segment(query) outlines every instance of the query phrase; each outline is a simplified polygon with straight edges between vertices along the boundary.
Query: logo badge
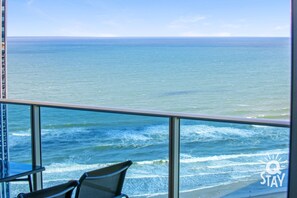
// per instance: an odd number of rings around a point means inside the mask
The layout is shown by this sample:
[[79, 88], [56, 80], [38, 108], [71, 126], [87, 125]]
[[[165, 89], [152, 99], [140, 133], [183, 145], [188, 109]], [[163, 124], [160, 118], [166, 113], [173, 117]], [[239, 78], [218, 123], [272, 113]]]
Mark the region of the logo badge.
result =
[[265, 171], [261, 172], [260, 177], [261, 175], [262, 180], [261, 180], [260, 184], [265, 185], [268, 187], [275, 188], [282, 187], [284, 179], [286, 174], [282, 172], [281, 167], [281, 163], [283, 163], [280, 158], [279, 155], [268, 155], [265, 159], [265, 161], [259, 161], [264, 164], [265, 164]]

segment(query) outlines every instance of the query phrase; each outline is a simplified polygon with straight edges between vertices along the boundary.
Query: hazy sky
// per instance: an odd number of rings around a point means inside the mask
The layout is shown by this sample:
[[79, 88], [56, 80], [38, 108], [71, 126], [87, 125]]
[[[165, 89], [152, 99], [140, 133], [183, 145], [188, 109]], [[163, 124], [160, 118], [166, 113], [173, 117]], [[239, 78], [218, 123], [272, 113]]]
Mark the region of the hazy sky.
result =
[[101, 36], [108, 37], [117, 36], [121, 37], [132, 36], [144, 36], [148, 37], [155, 36], [289, 36], [290, 30], [290, 0], [8, 0], [8, 36]]

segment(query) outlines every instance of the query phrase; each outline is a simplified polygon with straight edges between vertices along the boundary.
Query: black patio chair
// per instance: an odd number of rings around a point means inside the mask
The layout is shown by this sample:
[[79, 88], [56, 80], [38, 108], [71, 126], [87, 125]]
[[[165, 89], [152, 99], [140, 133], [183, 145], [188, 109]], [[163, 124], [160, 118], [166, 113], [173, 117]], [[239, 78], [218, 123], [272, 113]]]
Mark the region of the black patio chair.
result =
[[72, 193], [75, 188], [78, 184], [78, 181], [72, 180], [74, 181], [70, 181], [67, 183], [61, 184], [56, 186], [44, 189], [29, 193], [21, 193], [16, 197], [19, 198], [71, 198]]
[[79, 185], [77, 187], [75, 198], [90, 198], [88, 197], [97, 198], [104, 198], [125, 197], [129, 196], [121, 193], [127, 169], [132, 165], [132, 161], [127, 161], [120, 163], [116, 164], [103, 168], [88, 172], [84, 173], [81, 177], [79, 181]]

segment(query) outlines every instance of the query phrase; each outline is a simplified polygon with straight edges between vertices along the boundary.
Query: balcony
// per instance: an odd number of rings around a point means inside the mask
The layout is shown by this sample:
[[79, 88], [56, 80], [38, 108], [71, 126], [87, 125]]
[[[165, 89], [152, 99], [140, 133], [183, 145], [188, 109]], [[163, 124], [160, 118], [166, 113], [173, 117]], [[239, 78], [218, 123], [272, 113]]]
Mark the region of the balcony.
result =
[[[239, 197], [254, 197], [264, 195], [269, 197], [273, 194], [285, 198], [288, 185], [288, 161], [290, 134], [289, 121], [210, 116], [180, 113], [150, 111], [75, 105], [31, 101], [9, 100], [1, 99], [1, 105], [6, 105], [8, 113], [9, 147], [11, 161], [43, 165], [47, 169], [41, 174], [36, 174], [33, 179], [34, 189], [51, 186], [73, 179], [78, 179], [83, 172], [109, 164], [129, 159], [134, 162], [127, 175], [124, 186], [124, 192], [133, 197]], [[28, 191], [27, 183], [17, 182], [10, 185], [10, 192], [12, 197], [21, 192]], [[270, 176], [266, 165], [280, 165], [278, 177]], [[271, 171], [275, 170], [275, 166], [271, 166]]]

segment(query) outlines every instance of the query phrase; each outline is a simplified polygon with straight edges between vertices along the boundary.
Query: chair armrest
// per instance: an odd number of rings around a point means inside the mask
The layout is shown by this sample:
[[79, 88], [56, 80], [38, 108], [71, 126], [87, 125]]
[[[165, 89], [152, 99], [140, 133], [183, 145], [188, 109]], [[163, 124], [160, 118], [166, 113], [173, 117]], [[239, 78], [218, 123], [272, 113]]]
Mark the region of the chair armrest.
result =
[[76, 187], [78, 185], [78, 181], [74, 180], [72, 180], [65, 183], [61, 184], [44, 189], [29, 193], [20, 193], [18, 196], [18, 198], [28, 198], [45, 197], [64, 197], [67, 195], [73, 194], [72, 193], [72, 192]]

